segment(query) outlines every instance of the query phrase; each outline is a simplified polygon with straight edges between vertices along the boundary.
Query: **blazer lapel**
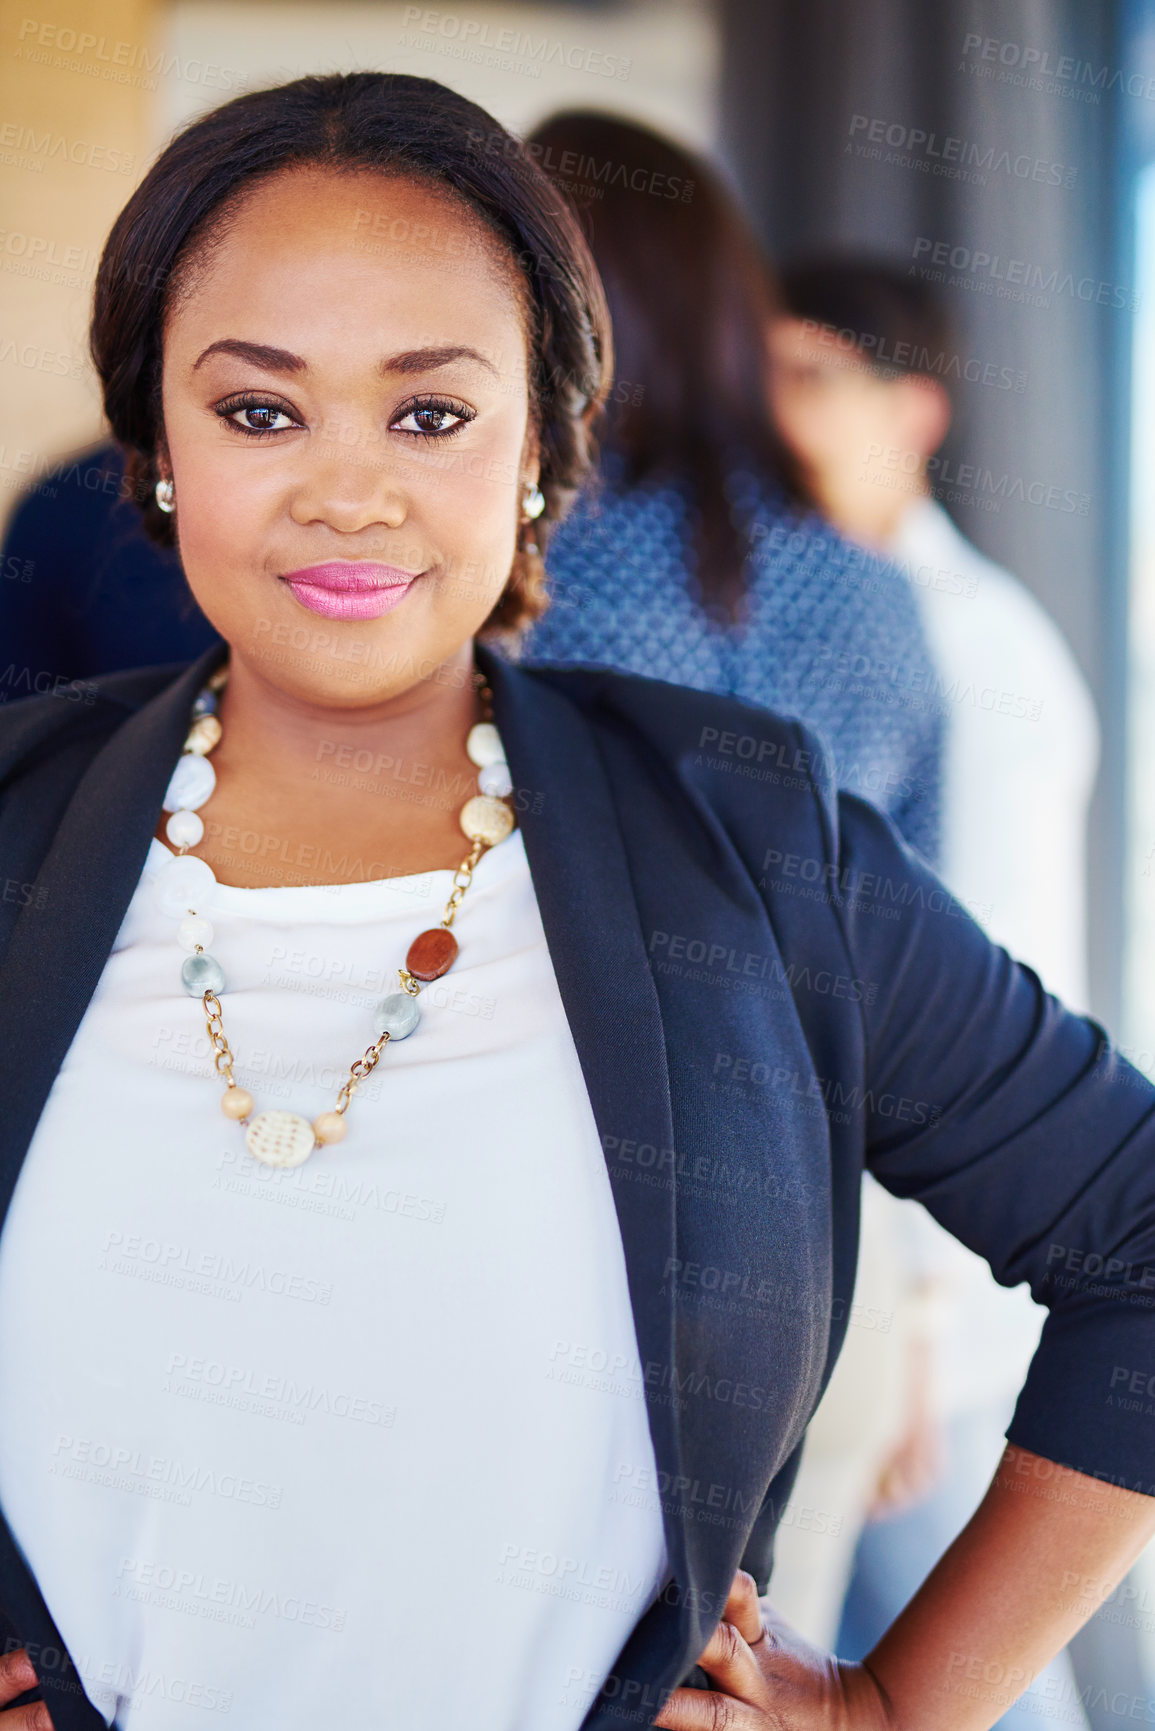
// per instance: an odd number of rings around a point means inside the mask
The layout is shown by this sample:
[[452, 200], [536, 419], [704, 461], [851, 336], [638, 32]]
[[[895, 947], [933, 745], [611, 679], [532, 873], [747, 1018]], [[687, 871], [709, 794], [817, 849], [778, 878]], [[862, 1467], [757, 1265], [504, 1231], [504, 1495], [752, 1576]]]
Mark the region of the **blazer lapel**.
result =
[[[829, 1318], [829, 1140], [825, 1115], [803, 1086], [717, 1088], [712, 1056], [757, 1054], [764, 1080], [809, 1076], [811, 1062], [775, 937], [751, 873], [705, 801], [699, 823], [671, 823], [668, 789], [638, 770], [628, 705], [635, 701], [660, 718], [664, 688], [596, 694], [596, 678], [583, 686], [591, 717], [545, 676], [486, 662], [550, 952], [600, 1130], [621, 1229], [646, 1389], [672, 1579], [628, 1640], [585, 1731], [624, 1727], [661, 1708], [663, 1689], [682, 1680], [715, 1623], [766, 1490], [796, 1446], [826, 1359]], [[651, 966], [650, 946], [679, 935], [687, 962]]]
[[[549, 950], [603, 1146], [623, 1243], [640, 1358], [654, 1372], [646, 1381], [647, 1414], [659, 1473], [679, 1474], [680, 1454], [677, 1411], [666, 1386], [675, 1361], [674, 1300], [667, 1269], [676, 1252], [675, 1184], [655, 1188], [634, 1182], [635, 1170], [612, 1157], [624, 1143], [671, 1150], [673, 1129], [662, 1022], [610, 784], [587, 723], [559, 692], [480, 649], [477, 657], [493, 689], [495, 718], [508, 752], [518, 814]], [[685, 1544], [680, 1519], [664, 1511], [665, 1534], [672, 1575], [685, 1580]]]
[[[0, 972], [0, 1024], [6, 1032], [0, 1060], [0, 1090], [6, 1106], [0, 1122], [0, 1225], [6, 1215], [26, 1152], [47, 1097], [97, 984], [139, 878], [167, 782], [182, 745], [194, 696], [224, 652], [217, 645], [154, 699], [133, 713], [99, 750], [78, 785], [15, 927]], [[0, 1518], [0, 1584], [7, 1623], [6, 1646], [27, 1645], [58, 1731], [101, 1731], [105, 1721], [86, 1696], [73, 1663], [6, 1520]]]

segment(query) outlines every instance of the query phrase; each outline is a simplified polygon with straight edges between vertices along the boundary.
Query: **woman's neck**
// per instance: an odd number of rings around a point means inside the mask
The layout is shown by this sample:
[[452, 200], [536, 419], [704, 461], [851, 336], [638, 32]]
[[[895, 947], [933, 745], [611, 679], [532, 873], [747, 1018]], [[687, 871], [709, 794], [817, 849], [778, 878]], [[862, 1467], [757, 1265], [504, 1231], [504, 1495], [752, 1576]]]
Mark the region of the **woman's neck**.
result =
[[[192, 851], [211, 865], [222, 883], [244, 887], [355, 882], [455, 867], [469, 850], [457, 820], [461, 809], [477, 789], [475, 768], [464, 749], [468, 733], [482, 713], [470, 644], [455, 659], [401, 694], [358, 706], [322, 707], [272, 686], [258, 669], [234, 656], [219, 712], [223, 734], [211, 757], [218, 776], [216, 790], [199, 812], [205, 824], [204, 838]], [[156, 834], [164, 839], [163, 818]]]
[[243, 763], [250, 774], [268, 774], [277, 779], [309, 777], [318, 766], [347, 767], [355, 759], [364, 765], [365, 754], [414, 763], [459, 755], [470, 728], [481, 716], [471, 642], [426, 678], [398, 694], [360, 704], [324, 706], [301, 699], [271, 683], [257, 665], [235, 655], [230, 658], [229, 677], [218, 709], [224, 733], [213, 759], [218, 769], [225, 764], [231, 772]]

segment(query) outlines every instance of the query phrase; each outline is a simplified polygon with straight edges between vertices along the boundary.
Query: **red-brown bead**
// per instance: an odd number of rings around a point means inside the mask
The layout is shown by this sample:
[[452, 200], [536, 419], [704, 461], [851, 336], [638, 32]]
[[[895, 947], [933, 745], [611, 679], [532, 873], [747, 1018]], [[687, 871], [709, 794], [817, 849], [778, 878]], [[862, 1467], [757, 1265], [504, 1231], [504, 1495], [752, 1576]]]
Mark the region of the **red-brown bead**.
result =
[[451, 968], [459, 952], [458, 943], [450, 930], [439, 927], [427, 930], [418, 935], [410, 946], [406, 959], [406, 968], [414, 978], [422, 982], [430, 982], [441, 977]]

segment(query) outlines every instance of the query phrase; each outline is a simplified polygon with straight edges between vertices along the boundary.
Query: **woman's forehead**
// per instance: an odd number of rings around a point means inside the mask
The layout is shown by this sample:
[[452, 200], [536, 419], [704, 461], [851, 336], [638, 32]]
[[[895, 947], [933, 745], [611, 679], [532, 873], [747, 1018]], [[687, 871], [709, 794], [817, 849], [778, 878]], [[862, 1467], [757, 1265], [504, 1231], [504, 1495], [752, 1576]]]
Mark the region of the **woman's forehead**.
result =
[[502, 327], [523, 328], [524, 286], [516, 265], [497, 238], [463, 200], [425, 182], [395, 174], [298, 169], [257, 184], [241, 198], [190, 266], [186, 288], [173, 299], [172, 316], [195, 327], [219, 316], [274, 317], [278, 323], [308, 329], [373, 327], [384, 319], [429, 342], [463, 341], [463, 330], [494, 343]]

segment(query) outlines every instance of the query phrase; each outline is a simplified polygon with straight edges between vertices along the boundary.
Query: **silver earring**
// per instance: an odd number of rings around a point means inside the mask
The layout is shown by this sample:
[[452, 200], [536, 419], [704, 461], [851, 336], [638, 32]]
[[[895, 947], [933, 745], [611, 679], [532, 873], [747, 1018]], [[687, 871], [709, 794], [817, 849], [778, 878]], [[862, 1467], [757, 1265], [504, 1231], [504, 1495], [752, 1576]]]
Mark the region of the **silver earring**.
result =
[[523, 512], [525, 517], [530, 520], [535, 520], [540, 517], [545, 508], [545, 498], [539, 486], [535, 485], [526, 490], [523, 500]]
[[172, 514], [175, 510], [175, 495], [174, 484], [171, 478], [163, 478], [156, 483], [155, 490], [155, 497], [157, 505], [165, 514]]

